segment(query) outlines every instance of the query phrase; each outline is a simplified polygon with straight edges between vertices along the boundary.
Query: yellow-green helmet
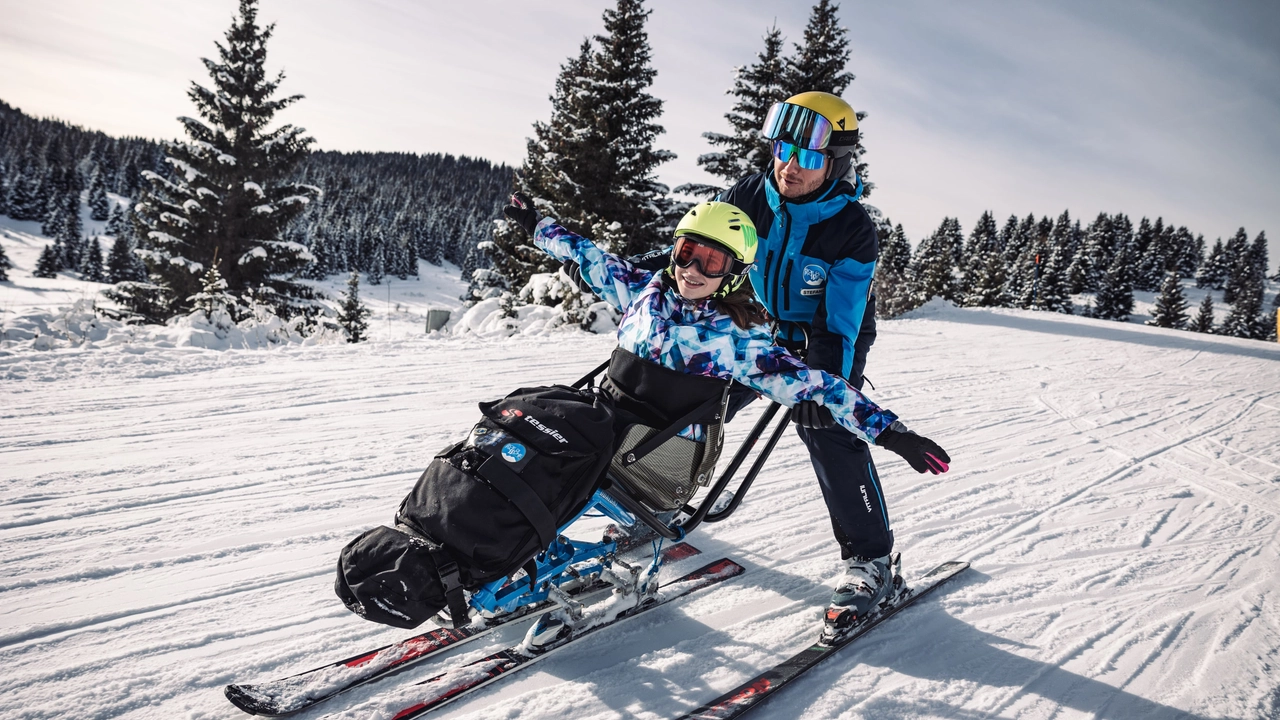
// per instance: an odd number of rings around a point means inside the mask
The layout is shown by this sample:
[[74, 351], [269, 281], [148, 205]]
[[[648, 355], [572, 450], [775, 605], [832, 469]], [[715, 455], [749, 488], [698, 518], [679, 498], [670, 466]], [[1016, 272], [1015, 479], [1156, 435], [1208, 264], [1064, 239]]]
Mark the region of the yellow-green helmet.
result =
[[[726, 276], [720, 288], [712, 297], [722, 297], [736, 290], [746, 280], [748, 268], [755, 262], [758, 239], [755, 226], [747, 214], [732, 204], [716, 201], [706, 201], [691, 208], [678, 223], [673, 237], [692, 236], [698, 239], [711, 241], [727, 249], [741, 264], [741, 272]], [[674, 276], [674, 249], [669, 272]]]

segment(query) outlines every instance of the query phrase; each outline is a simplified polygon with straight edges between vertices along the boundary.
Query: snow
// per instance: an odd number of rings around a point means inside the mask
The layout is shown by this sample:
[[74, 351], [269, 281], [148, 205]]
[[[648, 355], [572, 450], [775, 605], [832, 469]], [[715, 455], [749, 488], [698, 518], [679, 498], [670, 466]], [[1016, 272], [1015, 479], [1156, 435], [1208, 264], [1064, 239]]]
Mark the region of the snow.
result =
[[[936, 301], [900, 319], [882, 322], [867, 370], [873, 398], [949, 449], [953, 470], [944, 476], [919, 475], [884, 450], [874, 449], [908, 582], [952, 557], [970, 560], [973, 570], [863, 638], [756, 710], [752, 718], [1265, 718], [1280, 715], [1280, 543], [1280, 345], [1030, 311], [959, 309]], [[432, 455], [465, 432], [479, 417], [476, 405], [521, 386], [572, 381], [608, 356], [612, 337], [540, 326], [530, 309], [511, 335], [485, 324], [498, 307], [458, 314], [462, 285], [456, 268], [360, 289], [375, 312], [368, 343], [278, 344], [267, 350], [209, 350], [155, 340], [38, 350], [10, 339], [0, 345], [0, 563], [1, 717], [169, 718], [244, 718], [221, 695], [223, 684], [271, 679], [366, 651], [411, 634], [365, 622], [344, 609], [331, 590], [338, 549], [363, 530], [388, 521]], [[595, 634], [581, 644], [432, 715], [453, 718], [669, 718], [696, 707], [812, 641], [840, 562], [806, 450], [788, 431], [735, 516], [691, 535], [706, 557], [732, 556], [748, 568], [743, 576]], [[42, 242], [28, 225], [0, 219], [0, 241], [18, 266], [0, 286], [2, 316], [75, 301], [101, 285], [29, 277]], [[379, 683], [343, 695], [297, 717], [362, 716], [443, 669], [446, 658], [475, 660], [520, 637], [520, 623]], [[452, 333], [422, 333], [427, 307], [453, 308]], [[730, 427], [726, 458], [764, 407], [757, 402]]]

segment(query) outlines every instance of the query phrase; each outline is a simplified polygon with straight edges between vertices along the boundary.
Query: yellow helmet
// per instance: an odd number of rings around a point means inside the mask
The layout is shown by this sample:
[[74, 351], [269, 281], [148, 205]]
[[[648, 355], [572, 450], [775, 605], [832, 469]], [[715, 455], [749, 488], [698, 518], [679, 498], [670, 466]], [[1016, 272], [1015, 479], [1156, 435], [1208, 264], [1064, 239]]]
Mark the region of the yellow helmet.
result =
[[[758, 239], [755, 225], [744, 212], [732, 204], [716, 201], [706, 201], [691, 208], [678, 223], [674, 235], [676, 239], [690, 235], [700, 241], [709, 241], [729, 251], [736, 261], [719, 289], [712, 297], [723, 297], [740, 287], [745, 280], [747, 272], [755, 261]], [[673, 247], [670, 272], [674, 277], [675, 252]]]
[[795, 95], [780, 103], [775, 104], [769, 111], [762, 129], [765, 138], [771, 140], [785, 140], [804, 149], [817, 150], [833, 147], [852, 146], [858, 143], [858, 124], [856, 114], [852, 107], [840, 97], [827, 92], [811, 91]]

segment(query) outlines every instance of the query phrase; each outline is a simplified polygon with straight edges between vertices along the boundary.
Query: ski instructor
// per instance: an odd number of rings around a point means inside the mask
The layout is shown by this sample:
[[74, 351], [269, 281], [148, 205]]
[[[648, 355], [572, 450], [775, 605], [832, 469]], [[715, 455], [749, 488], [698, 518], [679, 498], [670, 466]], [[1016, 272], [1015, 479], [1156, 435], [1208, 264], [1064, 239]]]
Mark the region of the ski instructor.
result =
[[[810, 366], [843, 378], [861, 391], [866, 355], [876, 336], [872, 280], [879, 251], [874, 223], [859, 202], [864, 187], [854, 168], [859, 125], [853, 108], [838, 96], [824, 92], [803, 92], [771, 107], [761, 131], [772, 147], [773, 167], [742, 179], [716, 198], [741, 208], [754, 222], [759, 236], [757, 259], [749, 277], [758, 299], [777, 322], [776, 342], [798, 354]], [[832, 597], [832, 608], [848, 609], [861, 618], [886, 596], [893, 574], [890, 561], [894, 540], [883, 489], [867, 443], [835, 425], [831, 411], [814, 401], [804, 401], [792, 410], [799, 436], [808, 448], [846, 568]], [[947, 468], [912, 464], [918, 472], [943, 472]], [[893, 438], [910, 442], [913, 434]]]

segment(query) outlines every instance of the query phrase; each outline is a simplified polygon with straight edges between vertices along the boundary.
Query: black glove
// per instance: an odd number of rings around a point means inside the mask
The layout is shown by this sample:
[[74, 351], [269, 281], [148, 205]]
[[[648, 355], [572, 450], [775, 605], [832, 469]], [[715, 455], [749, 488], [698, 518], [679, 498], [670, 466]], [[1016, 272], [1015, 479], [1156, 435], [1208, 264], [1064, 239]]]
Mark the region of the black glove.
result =
[[580, 265], [576, 261], [570, 260], [566, 260], [561, 267], [562, 271], [576, 286], [582, 293], [594, 293], [594, 290], [587, 281], [583, 278]]
[[793, 409], [792, 419], [802, 427], [810, 429], [827, 429], [832, 427], [836, 424], [833, 415], [829, 409], [813, 400], [805, 400], [797, 403]]
[[504, 215], [525, 230], [528, 235], [532, 237], [535, 229], [541, 217], [530, 198], [522, 192], [516, 192], [511, 199], [511, 204], [503, 209]]
[[948, 464], [951, 460], [946, 451], [933, 441], [908, 430], [885, 429], [880, 432], [876, 439], [876, 445], [883, 447], [903, 457], [919, 473], [931, 472], [936, 475], [947, 472], [949, 468]]

